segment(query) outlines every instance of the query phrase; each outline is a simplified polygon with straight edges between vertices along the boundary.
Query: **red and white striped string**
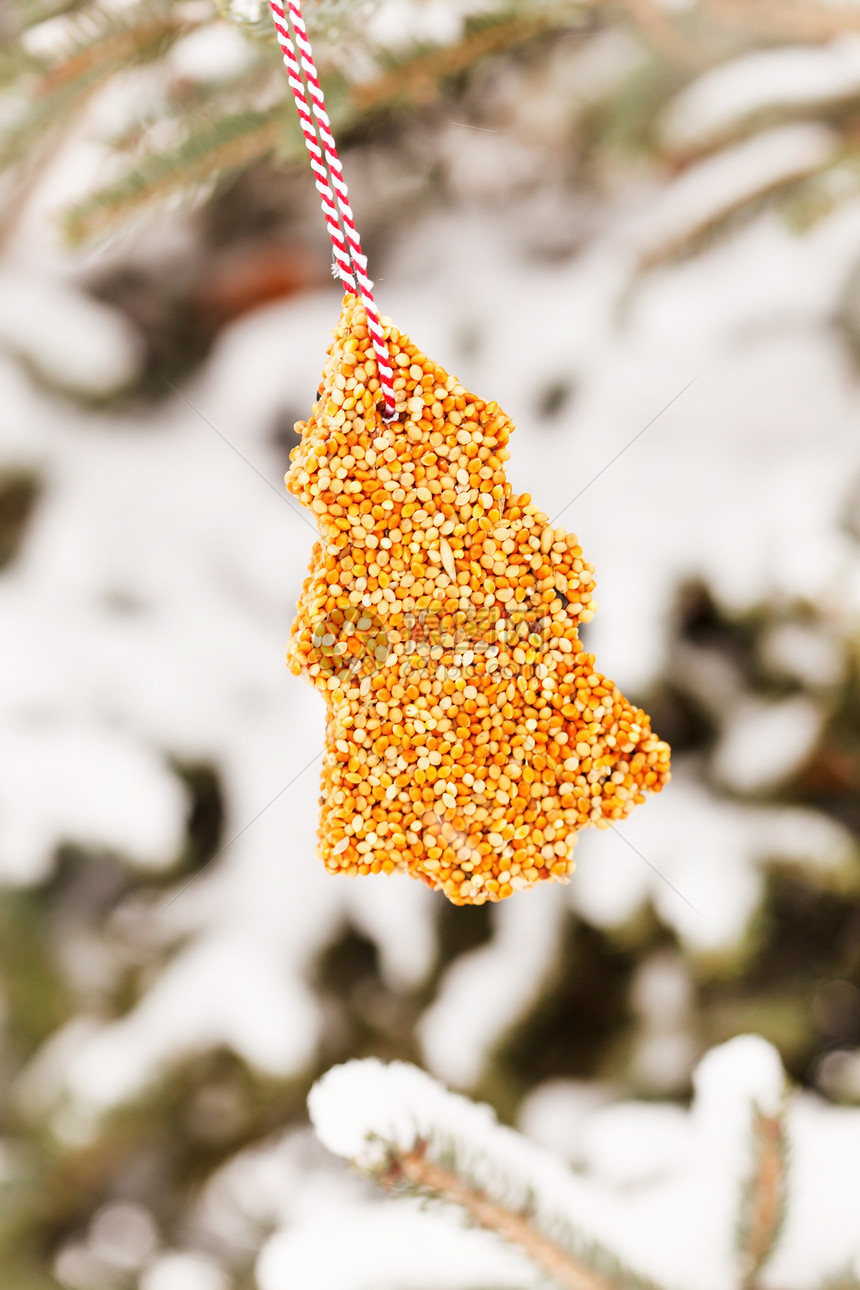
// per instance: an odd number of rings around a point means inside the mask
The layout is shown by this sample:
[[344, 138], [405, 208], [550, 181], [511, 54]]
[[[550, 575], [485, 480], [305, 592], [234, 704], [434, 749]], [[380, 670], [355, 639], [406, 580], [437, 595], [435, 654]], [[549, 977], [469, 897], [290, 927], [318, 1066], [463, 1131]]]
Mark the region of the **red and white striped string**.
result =
[[365, 310], [385, 403], [385, 420], [395, 417], [393, 377], [388, 348], [373, 294], [373, 284], [367, 273], [367, 259], [363, 253], [330, 123], [299, 0], [268, 0], [297, 110], [334, 253], [338, 273], [348, 291], [360, 298]]

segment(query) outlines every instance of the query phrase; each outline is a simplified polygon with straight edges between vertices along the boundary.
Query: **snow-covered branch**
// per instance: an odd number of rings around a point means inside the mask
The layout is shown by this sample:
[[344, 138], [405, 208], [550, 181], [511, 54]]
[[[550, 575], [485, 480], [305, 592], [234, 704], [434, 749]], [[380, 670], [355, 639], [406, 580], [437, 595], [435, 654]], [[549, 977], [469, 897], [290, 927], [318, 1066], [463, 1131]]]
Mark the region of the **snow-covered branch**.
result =
[[309, 1108], [319, 1137], [332, 1150], [347, 1157], [389, 1189], [434, 1198], [456, 1205], [474, 1222], [518, 1246], [546, 1274], [568, 1290], [642, 1290], [654, 1284], [629, 1271], [592, 1232], [585, 1236], [575, 1219], [580, 1215], [596, 1219], [593, 1195], [557, 1159], [498, 1122], [492, 1109], [450, 1092], [416, 1067], [398, 1062], [387, 1065], [373, 1059], [349, 1062], [328, 1072], [310, 1093]]
[[[694, 1077], [695, 1098], [674, 1151], [667, 1154], [648, 1125], [662, 1108], [631, 1105], [601, 1111], [616, 1158], [620, 1150], [637, 1163], [608, 1173], [598, 1154], [590, 1170], [575, 1174], [560, 1159], [499, 1122], [491, 1109], [450, 1092], [414, 1066], [363, 1059], [333, 1069], [313, 1088], [308, 1105], [321, 1142], [397, 1193], [438, 1199], [462, 1210], [471, 1222], [515, 1245], [541, 1273], [570, 1290], [603, 1290], [659, 1284], [693, 1290], [752, 1290], [761, 1285], [814, 1286], [860, 1265], [860, 1245], [851, 1198], [858, 1192], [857, 1147], [860, 1142], [860, 1111], [829, 1107], [805, 1094], [786, 1094], [784, 1072], [776, 1050], [758, 1036], [741, 1036], [705, 1055]], [[355, 1286], [376, 1284], [369, 1268]], [[623, 1144], [611, 1130], [612, 1122], [623, 1129]]]

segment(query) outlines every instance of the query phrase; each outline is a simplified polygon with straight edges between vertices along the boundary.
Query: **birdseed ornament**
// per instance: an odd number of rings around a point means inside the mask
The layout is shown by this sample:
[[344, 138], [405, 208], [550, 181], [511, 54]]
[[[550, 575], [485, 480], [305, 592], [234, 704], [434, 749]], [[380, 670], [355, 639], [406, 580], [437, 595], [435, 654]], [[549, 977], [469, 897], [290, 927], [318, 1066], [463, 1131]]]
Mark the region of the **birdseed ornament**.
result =
[[342, 279], [348, 288], [311, 417], [295, 426], [301, 437], [286, 477], [287, 489], [314, 513], [319, 531], [287, 648], [287, 665], [322, 692], [327, 706], [319, 839], [323, 863], [332, 874], [410, 873], [460, 905], [500, 900], [543, 881], [566, 881], [573, 868], [573, 848], [580, 828], [619, 821], [669, 780], [670, 748], [652, 733], [649, 718], [602, 675], [579, 639], [578, 625], [593, 618], [594, 577], [574, 535], [552, 525], [527, 494], [515, 494], [504, 473], [512, 422], [497, 404], [475, 397], [376, 311], [297, 0], [284, 9], [271, 2]]

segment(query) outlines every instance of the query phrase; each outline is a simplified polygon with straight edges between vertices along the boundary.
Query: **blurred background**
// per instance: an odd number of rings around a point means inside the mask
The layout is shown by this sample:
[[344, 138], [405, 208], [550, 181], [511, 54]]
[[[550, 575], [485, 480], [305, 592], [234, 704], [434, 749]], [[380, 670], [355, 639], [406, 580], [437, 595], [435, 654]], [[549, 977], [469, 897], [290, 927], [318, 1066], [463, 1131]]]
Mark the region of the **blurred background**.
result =
[[574, 880], [490, 907], [456, 908], [406, 878], [331, 879], [314, 855], [323, 704], [281, 661], [314, 532], [281, 484], [297, 421], [309, 412], [341, 293], [267, 12], [253, 0], [7, 0], [0, 15], [0, 167], [0, 1268], [8, 1290], [308, 1290], [258, 1253], [366, 1193], [311, 1135], [304, 1100], [314, 1077], [348, 1056], [404, 1057], [471, 1094], [584, 1170], [610, 1167], [600, 1114], [626, 1098], [665, 1103], [667, 1140], [696, 1062], [709, 1046], [749, 1030], [776, 1044], [793, 1079], [838, 1103], [860, 1103], [860, 12], [855, 0], [321, 0], [306, 9], [381, 310], [434, 359], [516, 420], [508, 478], [577, 535], [597, 574], [599, 611], [586, 636], [602, 670], [647, 711], [674, 751], [673, 784], [617, 830], [581, 837]]

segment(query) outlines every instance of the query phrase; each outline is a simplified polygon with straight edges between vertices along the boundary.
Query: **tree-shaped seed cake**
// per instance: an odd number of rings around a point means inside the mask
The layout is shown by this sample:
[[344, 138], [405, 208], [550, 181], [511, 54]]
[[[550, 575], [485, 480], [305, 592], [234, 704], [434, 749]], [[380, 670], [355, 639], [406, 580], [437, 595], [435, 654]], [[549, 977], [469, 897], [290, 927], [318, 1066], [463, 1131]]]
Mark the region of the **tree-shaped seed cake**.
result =
[[397, 419], [385, 422], [374, 356], [362, 304], [348, 294], [328, 354], [318, 400], [293, 452], [286, 487], [314, 512], [319, 531], [287, 649], [287, 665], [322, 691], [328, 707], [318, 838], [327, 870], [350, 875], [402, 871], [418, 876], [459, 905], [500, 899], [542, 881], [568, 879], [577, 830], [621, 819], [669, 780], [670, 748], [651, 733], [649, 718], [601, 674], [579, 640], [577, 626], [593, 617], [594, 578], [574, 535], [551, 526], [527, 494], [515, 495], [503, 472], [512, 423], [496, 404], [474, 397], [390, 324], [384, 329], [395, 371]]

